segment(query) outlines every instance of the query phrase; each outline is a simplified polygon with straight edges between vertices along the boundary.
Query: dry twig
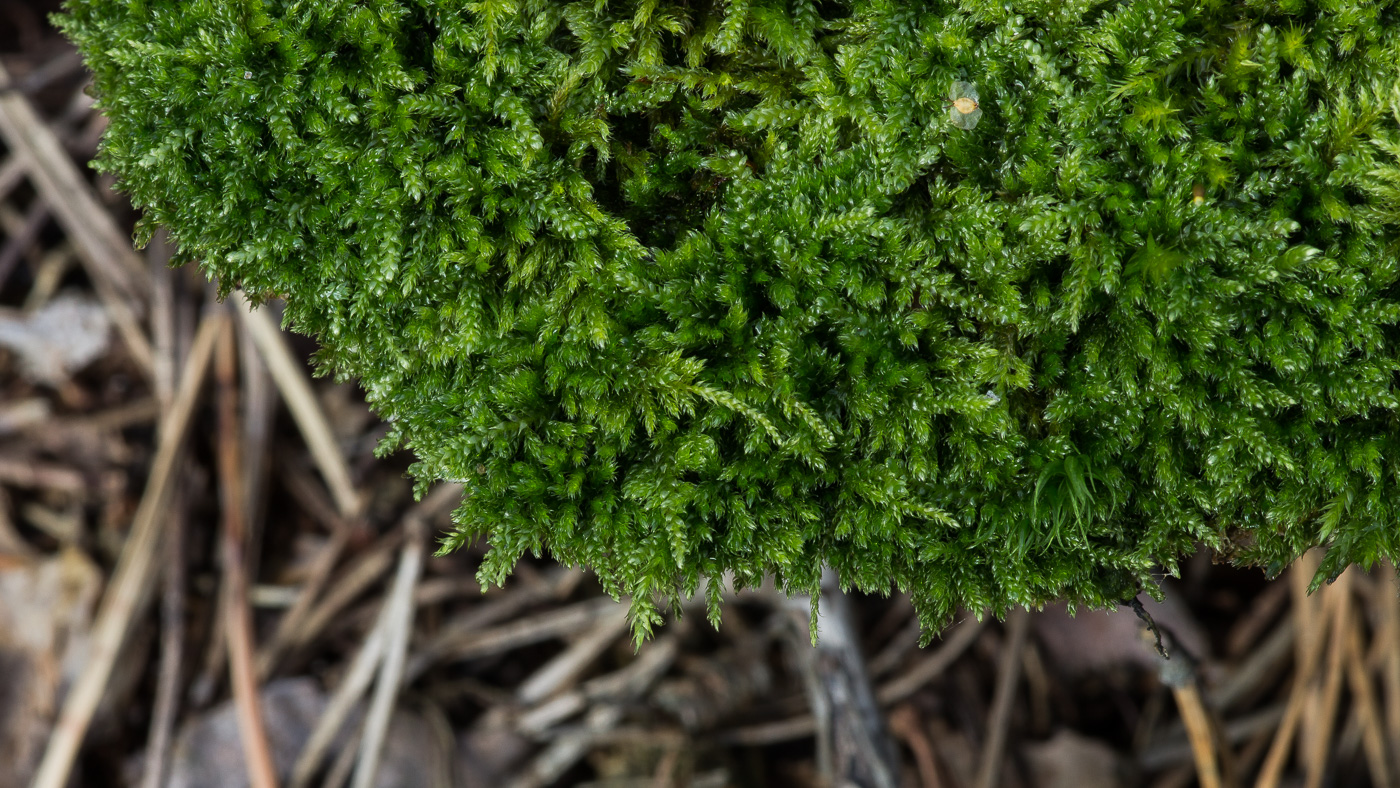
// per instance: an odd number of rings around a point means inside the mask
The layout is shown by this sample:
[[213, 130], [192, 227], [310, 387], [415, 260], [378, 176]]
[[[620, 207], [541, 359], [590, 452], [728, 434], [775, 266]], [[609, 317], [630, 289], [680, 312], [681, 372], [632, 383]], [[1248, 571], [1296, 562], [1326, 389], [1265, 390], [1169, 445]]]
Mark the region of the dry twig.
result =
[[806, 687], [809, 705], [818, 728], [817, 748], [819, 772], [836, 786], [850, 783], [868, 788], [893, 788], [899, 780], [899, 763], [895, 749], [885, 730], [878, 703], [863, 662], [859, 639], [852, 620], [849, 601], [840, 589], [835, 572], [828, 567], [822, 577], [820, 603], [815, 612], [815, 643], [807, 645], [812, 605], [810, 598], [795, 597], [787, 602], [788, 608], [802, 625], [792, 639]]
[[[42, 121], [24, 96], [18, 92], [0, 90], [0, 131], [16, 160], [21, 162], [77, 249], [99, 297], [110, 314], [133, 360], [149, 380], [154, 371], [154, 355], [149, 341], [140, 328], [138, 311], [149, 286], [145, 270], [126, 236], [98, 201], [53, 133]], [[0, 65], [0, 89], [11, 84], [10, 75]]]
[[342, 517], [352, 520], [362, 505], [353, 485], [348, 465], [337, 444], [324, 411], [311, 388], [304, 366], [294, 359], [282, 333], [265, 311], [254, 311], [241, 292], [235, 292], [233, 296], [241, 316], [272, 377], [288, 406], [330, 490]]
[[997, 681], [992, 703], [992, 710], [988, 723], [988, 731], [978, 771], [976, 785], [980, 788], [992, 788], [999, 783], [1000, 773], [1010, 720], [1010, 716], [1029, 628], [1030, 614], [1023, 608], [1014, 606], [1008, 614], [1007, 629], [1008, 634], [1007, 641], [1003, 646], [998, 666]]
[[178, 490], [172, 500], [162, 580], [163, 590], [161, 605], [161, 652], [156, 694], [144, 764], [141, 788], [161, 788], [164, 784], [172, 730], [178, 713], [179, 689], [184, 640], [185, 572], [184, 542], [185, 518], [183, 495]]
[[889, 715], [889, 726], [892, 734], [904, 741], [914, 755], [922, 788], [941, 788], [934, 752], [925, 732], [918, 713], [912, 704], [904, 703], [892, 710]]
[[73, 763], [133, 618], [140, 610], [153, 579], [152, 564], [168, 514], [167, 509], [178, 451], [190, 422], [191, 414], [211, 357], [215, 339], [224, 324], [224, 311], [216, 309], [207, 314], [199, 329], [184, 368], [172, 408], [162, 422], [151, 473], [119, 561], [104, 597], [93, 628], [92, 644], [88, 659], [66, 698], [33, 784], [33, 788], [64, 788]]
[[1368, 766], [1373, 784], [1382, 788], [1396, 788], [1387, 758], [1384, 724], [1376, 700], [1376, 690], [1364, 663], [1364, 649], [1360, 623], [1354, 616], [1348, 624], [1345, 644], [1347, 677], [1355, 704], [1356, 716], [1359, 723]]
[[302, 750], [293, 770], [289, 788], [307, 788], [334, 740], [352, 711], [372, 682], [383, 652], [386, 633], [390, 626], [392, 611], [386, 603], [382, 608], [380, 618], [361, 645], [344, 677], [340, 682]]
[[1335, 604], [1336, 596], [1329, 594], [1320, 610], [1315, 610], [1306, 593], [1307, 585], [1317, 566], [1316, 559], [1305, 556], [1297, 561], [1289, 571], [1298, 637], [1296, 649], [1298, 653], [1294, 682], [1283, 717], [1256, 781], [1256, 788], [1277, 788], [1282, 777], [1294, 736], [1302, 719], [1314, 679], [1326, 641], [1321, 631]]
[[407, 534], [396, 576], [388, 598], [384, 604], [389, 616], [385, 637], [384, 654], [374, 694], [371, 700], [352, 788], [371, 788], [374, 782], [384, 741], [401, 681], [414, 614], [413, 591], [422, 568], [425, 536], [425, 525], [419, 516], [409, 516], [406, 523]]
[[1332, 606], [1328, 658], [1322, 683], [1313, 690], [1317, 695], [1316, 706], [1318, 713], [1309, 732], [1308, 747], [1304, 750], [1305, 788], [1320, 788], [1324, 779], [1345, 670], [1344, 661], [1351, 609], [1353, 571], [1346, 571], [1326, 589]]
[[1387, 748], [1391, 754], [1395, 774], [1400, 778], [1400, 592], [1396, 589], [1397, 569], [1393, 564], [1386, 564], [1388, 571], [1383, 575], [1389, 582], [1377, 582], [1377, 593], [1381, 623], [1375, 645], [1381, 658], [1385, 703], [1385, 719], [1387, 731]]
[[956, 624], [936, 650], [899, 676], [880, 686], [877, 696], [881, 704], [890, 705], [905, 699], [947, 670], [979, 636], [984, 625], [983, 620], [973, 619]]
[[236, 341], [233, 326], [224, 325], [216, 350], [215, 368], [218, 387], [218, 470], [220, 482], [223, 526], [224, 591], [230, 676], [236, 706], [238, 726], [250, 782], [253, 788], [276, 788], [277, 776], [263, 722], [255, 668], [251, 613], [247, 602], [248, 578], [244, 546], [247, 522], [238, 403]]
[[330, 539], [317, 555], [293, 605], [283, 614], [271, 639], [264, 647], [258, 658], [258, 670], [261, 680], [268, 680], [282, 653], [295, 642], [342, 553], [349, 542], [354, 527], [332, 509], [319, 507], [316, 502], [319, 495], [309, 475], [293, 472], [286, 477], [287, 488], [307, 510], [320, 516], [331, 528]]

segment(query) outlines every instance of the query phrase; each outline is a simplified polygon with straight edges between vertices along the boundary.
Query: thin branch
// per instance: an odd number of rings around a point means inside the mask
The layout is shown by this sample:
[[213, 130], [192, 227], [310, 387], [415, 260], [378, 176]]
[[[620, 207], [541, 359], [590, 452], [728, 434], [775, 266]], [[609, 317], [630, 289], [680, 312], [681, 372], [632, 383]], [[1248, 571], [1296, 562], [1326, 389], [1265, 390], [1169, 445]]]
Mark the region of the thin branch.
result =
[[1327, 593], [1333, 596], [1334, 609], [1331, 621], [1328, 658], [1322, 683], [1317, 689], [1320, 705], [1305, 755], [1305, 788], [1320, 788], [1325, 778], [1342, 684], [1345, 673], [1344, 659], [1351, 612], [1352, 582], [1353, 572], [1347, 570], [1327, 588]]
[[362, 644], [345, 676], [340, 682], [302, 750], [293, 770], [289, 788], [307, 788], [327, 752], [356, 704], [372, 682], [383, 653], [385, 639], [392, 615], [392, 609], [386, 602], [381, 609], [381, 616]]
[[972, 619], [955, 625], [935, 651], [905, 672], [880, 686], [876, 696], [882, 705], [891, 705], [907, 698], [940, 675], [957, 660], [978, 637], [984, 625], [983, 621]]
[[1180, 687], [1172, 687], [1178, 708], [1187, 731], [1198, 778], [1201, 788], [1221, 788], [1223, 781], [1221, 767], [1216, 755], [1215, 737], [1213, 733], [1211, 717], [1203, 702], [1196, 684], [1192, 681]]
[[1372, 783], [1381, 788], [1396, 788], [1387, 758], [1384, 726], [1376, 698], [1376, 689], [1364, 664], [1365, 649], [1363, 644], [1360, 622], [1356, 617], [1352, 617], [1347, 628], [1346, 641], [1346, 667], [1351, 693], [1355, 701], [1355, 709], [1362, 733], [1362, 739]]

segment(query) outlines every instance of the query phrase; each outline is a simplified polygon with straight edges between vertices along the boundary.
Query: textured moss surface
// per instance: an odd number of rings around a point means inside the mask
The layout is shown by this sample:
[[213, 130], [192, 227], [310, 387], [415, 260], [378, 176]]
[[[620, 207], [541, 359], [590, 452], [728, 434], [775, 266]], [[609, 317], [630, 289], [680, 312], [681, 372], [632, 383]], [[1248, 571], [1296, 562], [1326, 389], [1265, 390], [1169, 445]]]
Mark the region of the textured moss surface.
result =
[[[826, 563], [851, 587], [907, 590], [931, 630], [960, 606], [997, 609], [1058, 598], [1111, 606], [1200, 542], [1276, 572], [1309, 546], [1327, 545], [1322, 575], [1397, 552], [1400, 473], [1400, 11], [1393, 2], [952, 2], [760, 0], [443, 1], [70, 0], [61, 23], [96, 71], [95, 91], [111, 122], [100, 160], [156, 224], [225, 285], [286, 298], [289, 324], [320, 339], [325, 368], [361, 379], [372, 405], [395, 427], [388, 445], [413, 448], [419, 480], [459, 479], [468, 491], [445, 549], [481, 533], [494, 545], [481, 576], [499, 583], [526, 551], [592, 567], [612, 593], [630, 595], [639, 634], [657, 621], [656, 603], [729, 571], [740, 585], [774, 572], [788, 590], [813, 590]], [[976, 86], [978, 122], [957, 124], [956, 82]]]

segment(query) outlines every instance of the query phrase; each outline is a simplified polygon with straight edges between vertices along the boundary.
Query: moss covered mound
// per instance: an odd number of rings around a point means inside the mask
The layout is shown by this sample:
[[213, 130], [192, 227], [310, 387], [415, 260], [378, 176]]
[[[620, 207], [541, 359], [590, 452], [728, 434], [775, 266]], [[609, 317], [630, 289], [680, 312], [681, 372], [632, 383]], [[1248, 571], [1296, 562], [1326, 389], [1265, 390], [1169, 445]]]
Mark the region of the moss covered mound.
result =
[[61, 25], [86, 55], [110, 126], [100, 160], [147, 215], [224, 285], [286, 298], [289, 325], [320, 338], [324, 368], [359, 377], [374, 408], [394, 425], [388, 445], [412, 447], [419, 480], [458, 479], [467, 492], [444, 550], [485, 533], [493, 546], [481, 577], [499, 583], [527, 550], [590, 566], [613, 594], [630, 595], [639, 634], [658, 620], [656, 604], [727, 572], [741, 585], [773, 572], [788, 591], [813, 590], [825, 564], [861, 590], [907, 589], [930, 630], [961, 606], [997, 609], [1059, 598], [1105, 606], [1152, 584], [1150, 572], [1202, 543], [1275, 572], [1312, 545], [1329, 547], [1320, 577], [1400, 552], [1400, 397], [1400, 14], [1394, 2], [1317, 2], [712, 0], [359, 0], [70, 0]]

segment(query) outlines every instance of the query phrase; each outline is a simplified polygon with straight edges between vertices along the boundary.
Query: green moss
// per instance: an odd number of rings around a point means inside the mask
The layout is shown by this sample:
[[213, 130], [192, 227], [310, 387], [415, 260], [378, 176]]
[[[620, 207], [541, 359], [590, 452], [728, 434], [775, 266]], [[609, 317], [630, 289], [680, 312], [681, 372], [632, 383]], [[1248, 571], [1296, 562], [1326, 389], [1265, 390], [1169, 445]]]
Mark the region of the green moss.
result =
[[[386, 447], [411, 446], [418, 480], [458, 479], [468, 491], [444, 550], [486, 533], [493, 547], [480, 577], [500, 583], [526, 551], [592, 567], [612, 594], [630, 595], [639, 634], [658, 621], [655, 604], [728, 571], [742, 585], [772, 573], [788, 591], [813, 591], [825, 563], [861, 590], [906, 589], [930, 631], [961, 606], [997, 609], [1060, 598], [1111, 606], [1202, 541], [1238, 561], [1278, 570], [1311, 545], [1328, 546], [1322, 574], [1397, 556], [1400, 467], [1400, 15], [1394, 2], [973, 1], [924, 3], [788, 0], [175, 1], [70, 0], [60, 24], [87, 56], [110, 127], [99, 162], [182, 250], [225, 284], [286, 298], [289, 325], [321, 339], [323, 368], [360, 378], [372, 404], [395, 428]], [[982, 114], [971, 129], [951, 122], [948, 93], [958, 80], [976, 85]]]

